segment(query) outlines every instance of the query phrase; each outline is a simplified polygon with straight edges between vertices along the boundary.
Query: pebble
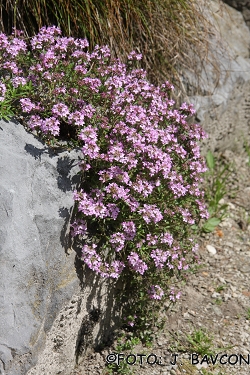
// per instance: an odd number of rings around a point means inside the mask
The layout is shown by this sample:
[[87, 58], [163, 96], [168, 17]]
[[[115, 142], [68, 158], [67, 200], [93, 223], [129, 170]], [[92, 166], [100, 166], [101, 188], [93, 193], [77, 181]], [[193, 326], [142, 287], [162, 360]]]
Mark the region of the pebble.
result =
[[222, 314], [222, 313], [221, 309], [217, 306], [213, 306], [214, 313], [218, 316], [221, 316]]
[[101, 355], [99, 354], [101, 353], [96, 353], [96, 362], [103, 362], [103, 359]]
[[233, 224], [234, 224], [234, 220], [230, 218], [227, 218], [220, 223], [220, 227], [228, 228], [232, 228]]
[[231, 295], [230, 294], [226, 294], [225, 292], [224, 297], [225, 302], [227, 302], [231, 297]]
[[198, 370], [201, 370], [203, 368], [207, 368], [208, 366], [209, 365], [205, 362], [201, 364], [199, 362], [196, 366]]
[[191, 318], [188, 312], [185, 312], [183, 315], [184, 319], [190, 319]]
[[220, 293], [214, 292], [211, 297], [214, 298], [220, 298], [221, 297]]
[[236, 208], [236, 207], [233, 203], [229, 202], [228, 204], [229, 208], [235, 210]]
[[236, 292], [236, 288], [237, 289], [235, 286], [231, 285], [230, 285], [231, 290], [234, 292]]
[[219, 276], [218, 278], [221, 283], [226, 284], [226, 282], [224, 278]]
[[206, 247], [208, 251], [211, 255], [215, 255], [217, 252], [215, 248], [216, 247], [214, 247], [211, 245], [207, 245]]
[[224, 242], [224, 246], [227, 246], [231, 248], [234, 248], [235, 245], [231, 242]]
[[249, 273], [250, 271], [250, 266], [244, 266], [241, 268], [241, 272], [245, 273]]
[[192, 310], [189, 310], [188, 313], [193, 316], [196, 316], [196, 312]]

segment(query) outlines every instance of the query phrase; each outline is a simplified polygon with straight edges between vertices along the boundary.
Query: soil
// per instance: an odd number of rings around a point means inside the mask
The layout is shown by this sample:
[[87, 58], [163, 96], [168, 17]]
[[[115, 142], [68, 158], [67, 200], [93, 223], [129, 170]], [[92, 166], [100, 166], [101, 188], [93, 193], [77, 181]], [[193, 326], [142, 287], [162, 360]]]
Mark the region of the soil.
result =
[[[125, 374], [129, 373], [149, 375], [157, 374], [166, 375], [178, 375], [182, 374], [199, 375], [250, 374], [250, 173], [249, 156], [244, 151], [239, 155], [227, 150], [220, 155], [220, 159], [227, 163], [232, 163], [231, 172], [227, 182], [228, 194], [222, 199], [228, 204], [227, 216], [212, 233], [202, 235], [199, 240], [201, 264], [194, 273], [190, 273], [183, 289], [182, 296], [172, 309], [165, 312], [167, 322], [165, 327], [162, 331], [157, 333], [152, 348], [137, 346], [129, 351], [123, 352], [125, 360], [121, 360], [120, 373]], [[106, 361], [107, 356], [115, 352], [115, 342], [113, 346], [107, 347], [101, 352], [90, 351], [83, 357], [79, 366], [70, 375], [94, 375], [109, 374]], [[132, 363], [136, 359], [135, 365], [127, 365], [123, 373], [122, 364], [126, 359]], [[188, 334], [199, 343], [197, 347], [191, 344]], [[207, 346], [203, 342], [207, 337]], [[145, 356], [135, 356], [138, 354], [145, 354]], [[142, 365], [139, 364], [141, 357]], [[128, 354], [132, 355], [127, 359]], [[195, 353], [200, 353], [198, 357]]]

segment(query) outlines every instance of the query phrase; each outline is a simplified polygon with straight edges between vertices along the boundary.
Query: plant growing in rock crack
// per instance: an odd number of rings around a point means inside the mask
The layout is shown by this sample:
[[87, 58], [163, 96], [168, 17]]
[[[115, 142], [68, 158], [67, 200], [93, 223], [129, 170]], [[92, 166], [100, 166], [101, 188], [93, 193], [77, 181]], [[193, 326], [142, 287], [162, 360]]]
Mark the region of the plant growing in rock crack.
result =
[[[131, 354], [135, 349], [136, 345], [140, 343], [140, 339], [136, 337], [131, 336], [131, 333], [130, 335], [122, 334], [118, 339], [114, 351], [116, 353], [123, 353], [124, 355], [125, 356]], [[134, 374], [133, 368], [127, 361], [123, 360], [121, 360], [119, 364], [113, 363], [108, 364], [105, 371], [105, 374], [112, 374], [114, 373], [127, 375], [130, 374], [130, 375]]]
[[230, 176], [229, 166], [228, 164], [224, 166], [218, 164], [213, 154], [209, 150], [206, 155], [206, 159], [208, 170], [205, 175], [206, 183], [205, 195], [205, 199], [208, 205], [208, 211], [210, 215], [209, 219], [203, 224], [202, 230], [206, 232], [212, 232], [222, 220], [226, 215], [228, 205], [221, 202], [228, 192], [227, 183], [229, 174]]
[[170, 347], [173, 352], [177, 351], [187, 353], [196, 353], [202, 357], [206, 355], [208, 356], [212, 355], [213, 356], [222, 351], [222, 350], [226, 350], [232, 348], [232, 346], [228, 347], [221, 348], [215, 346], [213, 342], [213, 337], [209, 334], [205, 328], [201, 328], [195, 329], [189, 334], [183, 333], [178, 332], [173, 334], [171, 332], [169, 333], [173, 336], [174, 342]]
[[219, 293], [226, 289], [227, 287], [224, 285], [218, 285], [220, 286], [216, 287], [215, 291], [218, 293]]
[[[141, 55], [131, 51], [126, 65], [111, 57], [107, 46], [96, 46], [92, 52], [87, 51], [88, 43], [86, 39], [62, 38], [60, 28], [52, 27], [42, 28], [38, 34], [26, 42], [21, 34], [9, 37], [0, 33], [0, 63], [2, 92], [1, 101], [9, 100], [11, 112], [22, 117], [27, 128], [36, 132], [50, 145], [60, 144], [60, 139], [67, 140], [71, 147], [78, 147], [83, 155], [79, 163], [82, 182], [80, 189], [74, 192], [76, 218], [71, 227], [71, 233], [75, 240], [82, 243], [82, 261], [93, 271], [105, 278], [121, 279], [124, 288], [119, 298], [123, 308], [123, 323], [128, 328], [140, 331], [142, 340], [147, 341], [151, 334], [150, 327], [159, 325], [157, 313], [165, 301], [175, 302], [181, 295], [177, 282], [193, 262], [197, 262], [197, 246], [192, 236], [192, 225], [197, 224], [201, 218], [208, 218], [203, 192], [200, 187], [202, 173], [206, 171], [205, 161], [201, 158], [198, 142], [206, 136], [200, 125], [187, 123], [187, 116], [194, 113], [193, 106], [183, 103], [179, 109], [174, 109], [174, 101], [168, 98], [173, 87], [168, 81], [157, 87], [147, 82], [145, 70], [135, 68]], [[23, 98], [10, 100], [11, 89], [26, 90]]]
[[192, 334], [188, 334], [187, 336], [187, 340], [190, 345], [190, 350], [194, 352], [203, 356], [206, 354], [211, 355], [215, 354], [213, 347], [213, 342], [212, 344], [213, 339], [207, 335], [207, 333], [203, 330], [205, 329], [197, 329], [199, 330], [194, 330]]
[[248, 156], [248, 160], [247, 164], [250, 166], [250, 147], [246, 141], [244, 141], [244, 148]]
[[250, 320], [250, 308], [248, 308], [247, 311], [246, 319], [249, 320]]

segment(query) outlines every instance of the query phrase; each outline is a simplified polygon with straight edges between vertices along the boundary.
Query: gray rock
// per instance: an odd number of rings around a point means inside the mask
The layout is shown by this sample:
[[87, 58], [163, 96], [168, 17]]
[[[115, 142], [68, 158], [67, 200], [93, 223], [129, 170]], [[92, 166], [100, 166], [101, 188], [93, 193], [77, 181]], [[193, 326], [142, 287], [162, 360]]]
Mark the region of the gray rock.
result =
[[3, 363], [8, 375], [23, 374], [34, 363], [37, 352], [42, 347], [45, 337], [45, 332], [49, 330], [59, 310], [79, 287], [79, 281], [74, 267], [75, 253], [67, 254], [67, 250], [69, 246], [67, 234], [71, 210], [73, 205], [72, 189], [77, 181], [73, 176], [78, 170], [76, 152], [55, 154], [19, 124], [0, 121], [0, 229], [1, 233], [0, 240], [0, 317], [0, 358]]
[[[203, 67], [201, 67], [194, 57], [194, 67], [195, 73], [183, 72], [183, 83], [187, 90], [188, 101], [192, 103], [197, 111], [196, 121], [201, 122], [209, 137], [207, 141], [203, 143], [204, 151], [209, 148], [213, 151], [217, 149], [222, 151], [228, 148], [234, 151], [242, 151], [243, 147], [244, 137], [249, 137], [250, 133], [250, 61], [249, 57], [250, 33], [241, 13], [235, 9], [216, 0], [204, 4], [204, 13], [210, 22], [210, 46], [206, 51], [206, 57], [203, 62]], [[210, 64], [206, 61], [213, 62]]]
[[225, 3], [241, 12], [246, 23], [249, 28], [250, 26], [250, 1], [248, 0], [223, 0], [224, 2]]
[[214, 292], [213, 292], [211, 296], [211, 297], [215, 299], [216, 297], [216, 299], [221, 297], [220, 293]]
[[217, 252], [217, 251], [214, 246], [207, 244], [209, 245], [206, 245], [207, 250], [211, 255], [215, 255]]
[[[80, 348], [100, 342], [110, 324], [113, 296], [111, 296], [111, 306], [107, 301], [107, 290], [103, 289], [105, 283], [98, 280], [88, 271], [84, 271], [75, 251], [72, 251], [68, 233], [73, 204], [73, 189], [79, 181], [76, 175], [78, 171], [78, 151], [56, 153], [48, 149], [41, 141], [26, 131], [22, 124], [0, 121], [0, 130], [0, 273], [0, 374], [11, 375], [23, 375], [38, 362], [42, 364], [35, 369], [35, 374], [45, 373], [43, 369], [54, 374], [62, 367], [65, 375], [69, 374], [75, 364], [76, 351]], [[107, 310], [108, 324], [103, 326], [97, 324], [98, 318], [94, 319], [93, 308]], [[106, 290], [105, 298], [103, 290]], [[105, 319], [104, 313], [101, 319]], [[45, 349], [47, 354], [43, 355]]]
[[221, 309], [217, 306], [213, 306], [213, 310], [214, 312], [217, 316], [221, 316], [222, 314], [222, 313]]

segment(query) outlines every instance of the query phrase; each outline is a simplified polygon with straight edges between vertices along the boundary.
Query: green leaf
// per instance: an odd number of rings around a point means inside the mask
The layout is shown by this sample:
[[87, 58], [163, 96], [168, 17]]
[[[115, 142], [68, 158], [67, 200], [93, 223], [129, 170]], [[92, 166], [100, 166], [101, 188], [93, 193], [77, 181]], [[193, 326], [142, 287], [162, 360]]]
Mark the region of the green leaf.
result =
[[212, 170], [214, 169], [215, 165], [214, 157], [211, 151], [209, 150], [206, 155], [206, 159], [207, 163], [209, 169]]
[[202, 231], [208, 232], [212, 232], [221, 221], [220, 219], [213, 217], [209, 219], [208, 219], [205, 224], [204, 224], [202, 228], [204, 230]]
[[222, 210], [226, 210], [228, 208], [228, 204], [223, 204], [219, 206], [220, 212]]
[[191, 229], [193, 230], [197, 230], [198, 228], [198, 226], [194, 224], [195, 225], [191, 225]]

